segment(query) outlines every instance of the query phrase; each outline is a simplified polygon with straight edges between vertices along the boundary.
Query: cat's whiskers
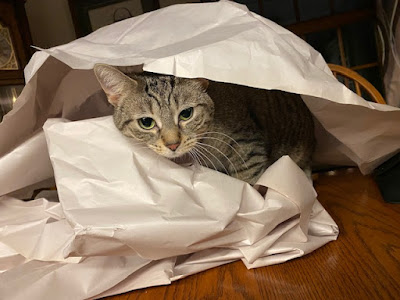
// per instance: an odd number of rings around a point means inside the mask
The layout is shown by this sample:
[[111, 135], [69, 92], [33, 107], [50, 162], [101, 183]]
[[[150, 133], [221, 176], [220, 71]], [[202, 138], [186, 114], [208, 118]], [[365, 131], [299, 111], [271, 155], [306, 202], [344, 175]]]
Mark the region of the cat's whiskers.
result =
[[145, 142], [134, 138], [132, 138], [133, 142], [136, 144], [145, 144]]
[[[191, 149], [196, 153], [197, 157], [203, 161], [204, 165], [200, 164], [200, 166], [203, 166], [208, 168], [211, 169], [208, 165], [204, 158], [205, 158], [210, 162], [213, 167], [213, 169], [217, 172], [219, 172], [215, 165], [212, 161], [207, 155], [202, 152], [201, 153], [201, 149], [195, 147], [195, 148]], [[219, 175], [217, 178], [217, 183], [218, 185], [222, 185], [223, 184], [222, 179]], [[227, 175], [229, 175], [228, 172]], [[197, 146], [199, 146], [198, 144]]]
[[208, 134], [219, 134], [228, 138], [234, 142], [237, 146], [239, 146], [240, 149], [241, 147], [241, 145], [234, 139], [230, 136], [224, 133], [215, 131], [206, 131], [208, 132], [201, 133], [196, 135], [196, 137], [198, 137]]
[[221, 139], [214, 137], [205, 136], [205, 135], [212, 134], [218, 134], [228, 138], [236, 144], [241, 151], [242, 147], [235, 139], [234, 139], [230, 136], [224, 133], [216, 131], [206, 131], [208, 132], [201, 133], [196, 135], [196, 138], [207, 139], [212, 139], [217, 140], [226, 144], [237, 154], [244, 164], [247, 170], [248, 168], [248, 167], [245, 161], [238, 151], [231, 145]]
[[[207, 163], [204, 159], [200, 154], [201, 153], [198, 153], [196, 154], [199, 159], [199, 166], [202, 166], [207, 167]], [[192, 149], [195, 151], [196, 153], [196, 149]]]
[[216, 172], [217, 171], [218, 171], [216, 167], [213, 163], [207, 156], [207, 155], [200, 151], [202, 150], [195, 148], [192, 149], [195, 150], [200, 159], [203, 163], [202, 165], [200, 162], [201, 166], [207, 167], [205, 168], [209, 167], [210, 169], [212, 168], [208, 166], [207, 162], [204, 158], [208, 159], [208, 160], [211, 164]]
[[196, 167], [200, 168], [201, 165], [202, 167], [201, 161], [200, 163], [200, 158], [202, 159], [195, 151], [194, 147], [193, 149], [191, 149], [188, 153], [192, 156], [194, 160], [197, 164]]
[[134, 145], [135, 149], [139, 150], [144, 149], [149, 149], [149, 146], [147, 145], [135, 145], [135, 147]]
[[[235, 172], [236, 176], [237, 177], [238, 177], [238, 173], [236, 168], [232, 161], [221, 151], [217, 148], [213, 146], [204, 143], [198, 142], [197, 143], [198, 146], [202, 145], [203, 147], [206, 146], [207, 146], [219, 152], [232, 166]], [[224, 167], [225, 171], [226, 169], [224, 165], [223, 165], [219, 159], [218, 159], [213, 155]], [[231, 173], [227, 172], [228, 175], [231, 175], [229, 174]]]
[[[215, 160], [219, 162], [219, 163], [223, 168], [225, 170], [226, 174], [230, 175], [230, 172], [228, 171], [223, 163], [210, 151], [203, 146], [206, 145], [199, 142], [197, 142], [196, 146], [201, 148], [199, 150], [198, 148], [197, 148], [200, 152], [200, 150], [201, 149], [207, 152], [208, 153], [212, 156], [213, 156]], [[206, 157], [210, 160], [211, 164], [212, 162], [209, 158], [210, 157], [204, 156]], [[202, 154], [204, 155], [204, 153]], [[214, 166], [215, 168], [215, 165]]]
[[147, 147], [157, 153], [160, 153], [156, 150], [160, 149], [157, 147], [155, 147], [149, 144], [148, 146], [147, 144]]
[[241, 155], [239, 153], [233, 146], [226, 142], [220, 139], [213, 137], [201, 137], [201, 139], [209, 139], [216, 140], [225, 144], [231, 148], [242, 161], [244, 164], [246, 168], [247, 170], [248, 168], [248, 167], [245, 161]]
[[135, 146], [135, 148], [140, 150], [143, 149], [149, 149], [149, 144], [148, 146], [145, 142], [133, 139], [131, 139], [132, 142]]
[[189, 151], [187, 152], [189, 156], [190, 156], [192, 160], [194, 165], [199, 164], [199, 163], [195, 157], [192, 153], [193, 152]]
[[[211, 164], [214, 170], [218, 172], [218, 170], [215, 165], [209, 157], [202, 152], [201, 151], [201, 150], [197, 148], [193, 148], [193, 149], [197, 154], [200, 158], [206, 158]], [[209, 167], [208, 166], [208, 165], [204, 159], [202, 159], [205, 164], [205, 166]]]

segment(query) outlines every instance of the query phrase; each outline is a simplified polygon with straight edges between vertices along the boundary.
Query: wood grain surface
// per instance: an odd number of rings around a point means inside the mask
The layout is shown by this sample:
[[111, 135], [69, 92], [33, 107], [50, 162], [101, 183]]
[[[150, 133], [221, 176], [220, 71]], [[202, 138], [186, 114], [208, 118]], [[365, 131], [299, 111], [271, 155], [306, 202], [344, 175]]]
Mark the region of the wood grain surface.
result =
[[250, 270], [247, 270], [241, 261], [222, 266], [179, 280], [167, 286], [153, 287], [105, 298], [109, 300], [182, 299], [324, 299], [400, 299], [400, 204], [388, 204], [383, 201], [376, 185], [371, 177], [364, 177], [356, 169], [348, 169], [319, 175], [314, 184], [318, 193], [318, 199], [337, 223], [340, 229], [339, 240], [330, 243], [306, 256], [282, 264]]

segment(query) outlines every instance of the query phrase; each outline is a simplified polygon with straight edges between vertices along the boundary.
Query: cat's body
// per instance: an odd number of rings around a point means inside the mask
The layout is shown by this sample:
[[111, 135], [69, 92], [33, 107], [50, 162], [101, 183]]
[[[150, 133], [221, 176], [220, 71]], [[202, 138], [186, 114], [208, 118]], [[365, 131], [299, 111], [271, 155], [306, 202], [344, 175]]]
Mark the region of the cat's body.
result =
[[[222, 161], [231, 175], [253, 184], [271, 164], [284, 155], [289, 155], [300, 167], [308, 172], [311, 166], [311, 158], [315, 145], [313, 121], [310, 112], [299, 95], [273, 90], [265, 90], [230, 84], [211, 82], [207, 92], [214, 101], [215, 108], [214, 119], [209, 132], [221, 132], [227, 135], [215, 134], [208, 134], [202, 142], [217, 148], [227, 156], [232, 163], [228, 162], [222, 154], [218, 155], [218, 159]], [[221, 142], [207, 137], [219, 138]], [[224, 172], [220, 165], [217, 170]], [[218, 166], [217, 162], [213, 161], [214, 165]]]
[[173, 159], [189, 154], [196, 161], [202, 165], [228, 174], [253, 184], [269, 166], [283, 155], [289, 155], [304, 171], [310, 171], [311, 159], [315, 144], [314, 132], [312, 116], [299, 95], [278, 91], [269, 91], [231, 84], [213, 82], [202, 79], [186, 79], [169, 76], [146, 74], [132, 74], [129, 78], [111, 67], [103, 65], [96, 65], [95, 72], [110, 102], [115, 106], [114, 119], [116, 126], [124, 134], [144, 143], [150, 148], [161, 155]]

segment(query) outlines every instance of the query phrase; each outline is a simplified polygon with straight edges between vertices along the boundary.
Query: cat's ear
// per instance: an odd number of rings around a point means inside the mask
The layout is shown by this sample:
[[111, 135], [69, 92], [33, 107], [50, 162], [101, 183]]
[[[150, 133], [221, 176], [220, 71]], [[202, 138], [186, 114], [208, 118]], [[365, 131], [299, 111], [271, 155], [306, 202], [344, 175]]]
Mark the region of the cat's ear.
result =
[[209, 81], [207, 79], [203, 78], [181, 78], [179, 79], [181, 83], [189, 86], [192, 88], [198, 89], [202, 91], [202, 92], [206, 92], [209, 85]]
[[106, 94], [109, 102], [114, 106], [117, 106], [120, 100], [122, 95], [133, 88], [137, 88], [138, 83], [134, 80], [124, 74], [120, 71], [113, 67], [105, 64], [96, 64], [94, 67], [94, 72], [102, 88]]
[[209, 85], [209, 81], [207, 79], [203, 78], [196, 78], [192, 80], [196, 81], [196, 82], [200, 85], [201, 89], [205, 92], [207, 89]]

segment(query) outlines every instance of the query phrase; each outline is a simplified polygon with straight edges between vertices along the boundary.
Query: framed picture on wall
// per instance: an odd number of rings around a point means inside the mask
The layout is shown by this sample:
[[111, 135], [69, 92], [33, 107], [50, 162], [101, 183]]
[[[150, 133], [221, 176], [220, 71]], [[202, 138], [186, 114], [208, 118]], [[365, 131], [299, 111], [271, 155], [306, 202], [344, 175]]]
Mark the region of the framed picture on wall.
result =
[[124, 1], [107, 5], [90, 9], [88, 11], [89, 18], [92, 30], [94, 31], [104, 26], [138, 15], [143, 14], [143, 10], [142, 5], [140, 0], [127, 0]]
[[32, 43], [24, 7], [24, 1], [20, 0], [21, 1], [0, 1], [0, 86], [24, 84], [24, 79], [23, 70], [30, 58], [34, 50], [30, 46]]
[[157, 0], [77, 0], [69, 0], [69, 5], [77, 37], [82, 37], [104, 26], [132, 17], [160, 8], [159, 1]]

